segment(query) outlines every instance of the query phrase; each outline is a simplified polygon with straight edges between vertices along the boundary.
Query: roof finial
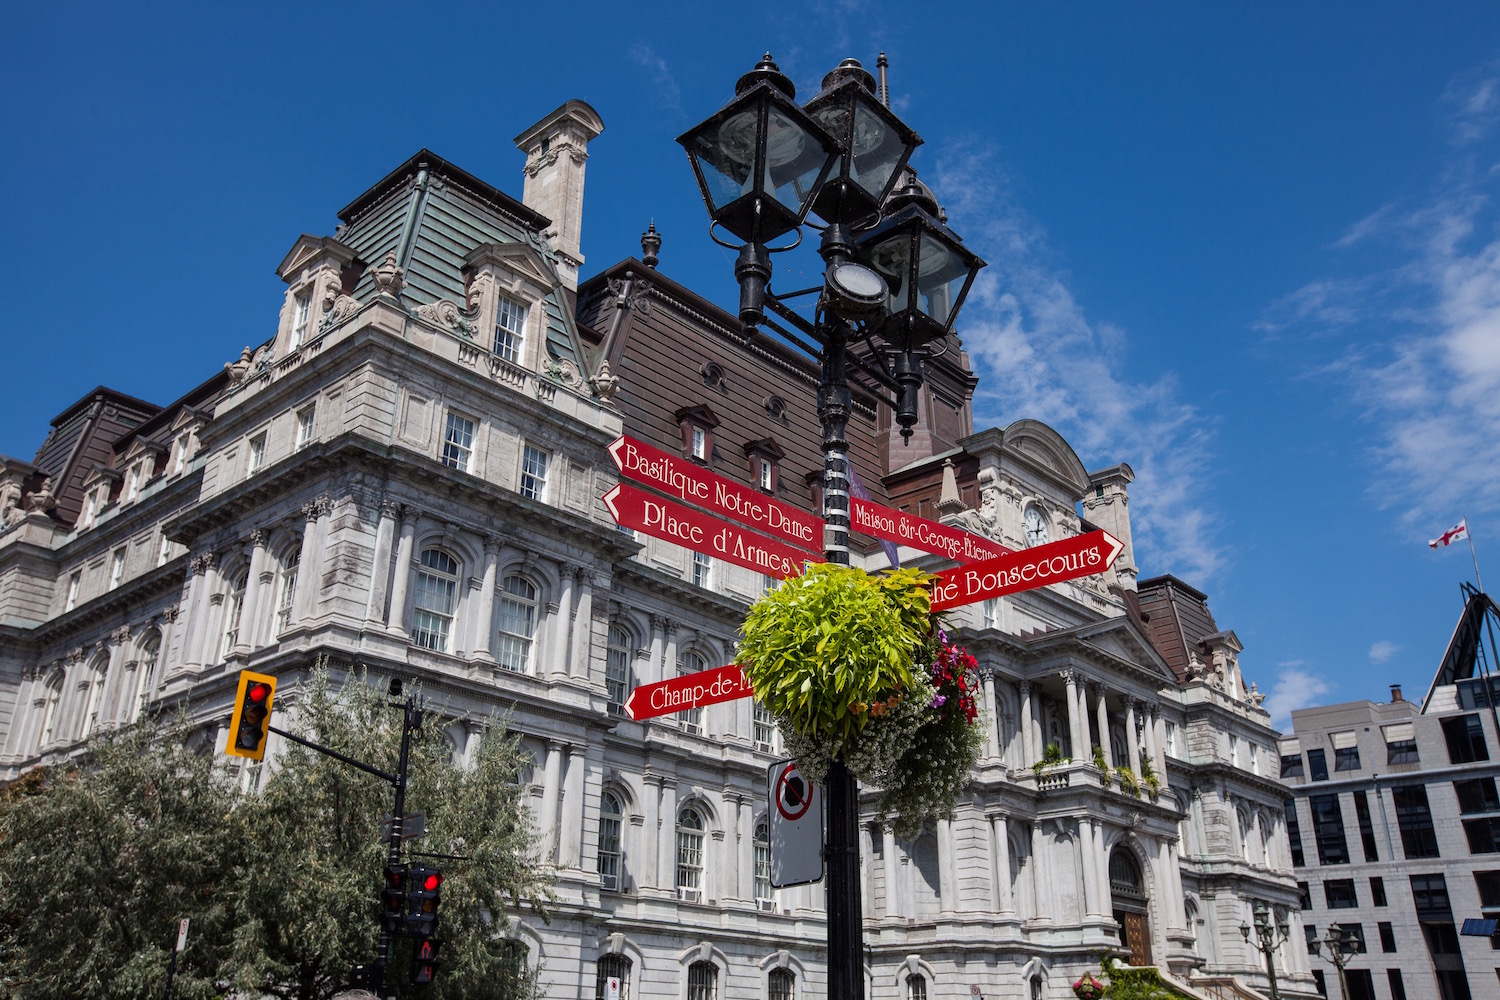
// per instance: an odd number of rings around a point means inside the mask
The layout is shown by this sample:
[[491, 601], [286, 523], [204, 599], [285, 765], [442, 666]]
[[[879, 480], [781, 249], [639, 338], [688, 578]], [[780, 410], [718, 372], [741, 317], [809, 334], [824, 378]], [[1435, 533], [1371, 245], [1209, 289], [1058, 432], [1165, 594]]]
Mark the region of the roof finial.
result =
[[653, 218], [650, 223], [648, 229], [641, 237], [641, 245], [643, 252], [642, 262], [649, 268], [655, 269], [659, 260], [658, 254], [662, 241], [656, 229]]
[[888, 60], [885, 52], [881, 51], [877, 58], [877, 64], [878, 84], [877, 97], [883, 105], [889, 108], [890, 102], [887, 73], [888, 69]]

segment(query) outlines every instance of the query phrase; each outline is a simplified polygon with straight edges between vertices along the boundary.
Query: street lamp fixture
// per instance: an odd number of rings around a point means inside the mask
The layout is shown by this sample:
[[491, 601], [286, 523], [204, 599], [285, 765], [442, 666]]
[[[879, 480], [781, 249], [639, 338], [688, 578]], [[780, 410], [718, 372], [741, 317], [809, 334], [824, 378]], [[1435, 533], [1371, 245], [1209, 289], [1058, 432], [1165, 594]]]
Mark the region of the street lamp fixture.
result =
[[[1253, 908], [1254, 927], [1243, 921], [1239, 928], [1246, 942], [1251, 943], [1263, 954], [1268, 978], [1270, 1000], [1280, 1000], [1274, 965], [1274, 952], [1290, 937], [1290, 926], [1284, 917], [1277, 919], [1273, 928], [1270, 912], [1264, 902], [1257, 901]], [[1252, 932], [1256, 939], [1251, 942]]]
[[[768, 54], [736, 84], [735, 99], [677, 140], [686, 150], [711, 220], [710, 237], [738, 253], [734, 271], [740, 287], [739, 317], [752, 338], [763, 325], [821, 363], [817, 414], [822, 425], [824, 546], [827, 562], [849, 566], [849, 475], [847, 422], [853, 406], [848, 379], [852, 367], [865, 375], [865, 390], [894, 409], [905, 438], [916, 421], [924, 359], [946, 348], [955, 317], [977, 270], [984, 265], [943, 222], [937, 203], [905, 164], [921, 140], [877, 95], [874, 78], [856, 60], [847, 59], [825, 77], [820, 91], [802, 109], [795, 104], [795, 89]], [[829, 993], [834, 1000], [862, 1000], [863, 963], [858, 834], [858, 784], [843, 762], [835, 760], [826, 779]], [[826, 267], [821, 285], [779, 296], [771, 288], [770, 254], [799, 244], [803, 223], [823, 230], [819, 251]], [[811, 319], [793, 310], [789, 301], [816, 293]], [[787, 246], [768, 245], [795, 230], [799, 235]], [[730, 244], [714, 232], [717, 227], [741, 242]], [[827, 225], [806, 222], [810, 210]]]
[[1328, 952], [1327, 958], [1336, 966], [1341, 996], [1342, 1000], [1348, 1000], [1345, 967], [1351, 957], [1358, 952], [1358, 941], [1352, 933], [1347, 933], [1340, 924], [1331, 924], [1322, 940], [1314, 938], [1308, 942], [1314, 955], [1321, 955], [1323, 946], [1327, 946]]

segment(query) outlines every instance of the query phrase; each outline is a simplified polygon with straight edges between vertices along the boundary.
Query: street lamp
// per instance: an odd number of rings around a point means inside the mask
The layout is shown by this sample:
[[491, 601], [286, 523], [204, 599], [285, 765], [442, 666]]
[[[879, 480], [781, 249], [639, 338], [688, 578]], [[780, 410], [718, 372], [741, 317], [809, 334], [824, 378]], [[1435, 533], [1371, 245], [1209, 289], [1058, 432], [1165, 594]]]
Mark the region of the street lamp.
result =
[[[917, 393], [923, 378], [922, 361], [938, 342], [944, 348], [959, 306], [978, 269], [984, 265], [941, 221], [934, 201], [905, 166], [920, 138], [876, 96], [875, 80], [856, 60], [847, 59], [825, 77], [820, 91], [801, 109], [795, 103], [795, 89], [768, 54], [736, 84], [736, 98], [705, 121], [681, 136], [711, 220], [710, 237], [738, 253], [734, 273], [740, 285], [739, 317], [752, 337], [764, 325], [821, 363], [818, 414], [822, 426], [824, 547], [828, 563], [849, 565], [849, 483], [847, 424], [852, 404], [848, 378], [851, 366], [866, 377], [865, 389], [895, 410], [906, 437], [917, 418]], [[859, 873], [857, 781], [842, 761], [834, 760], [827, 775], [827, 831], [829, 995], [836, 1000], [863, 998], [862, 910]], [[797, 245], [803, 223], [823, 230], [819, 251], [826, 267], [821, 285], [779, 296], [771, 290], [770, 254]], [[817, 293], [812, 320], [793, 310], [787, 301]], [[790, 245], [772, 248], [767, 244], [797, 229], [799, 235]], [[714, 233], [717, 226], [741, 242], [730, 244]], [[806, 221], [809, 210], [825, 222], [822, 228]], [[851, 354], [849, 344], [862, 343], [866, 349]], [[904, 176], [903, 194], [891, 195]]]
[[1254, 926], [1242, 922], [1240, 930], [1246, 942], [1250, 942], [1252, 930], [1256, 936], [1255, 946], [1264, 956], [1269, 985], [1270, 1000], [1280, 1000], [1274, 965], [1274, 950], [1287, 941], [1291, 928], [1284, 917], [1278, 920], [1273, 928], [1270, 913], [1263, 902], [1257, 901], [1253, 909]]
[[1324, 938], [1320, 940], [1315, 938], [1308, 942], [1313, 953], [1321, 956], [1321, 946], [1326, 945], [1329, 950], [1327, 958], [1335, 964], [1337, 970], [1341, 999], [1348, 1000], [1345, 967], [1350, 958], [1358, 951], [1358, 940], [1352, 933], [1348, 933], [1338, 923], [1329, 926]]

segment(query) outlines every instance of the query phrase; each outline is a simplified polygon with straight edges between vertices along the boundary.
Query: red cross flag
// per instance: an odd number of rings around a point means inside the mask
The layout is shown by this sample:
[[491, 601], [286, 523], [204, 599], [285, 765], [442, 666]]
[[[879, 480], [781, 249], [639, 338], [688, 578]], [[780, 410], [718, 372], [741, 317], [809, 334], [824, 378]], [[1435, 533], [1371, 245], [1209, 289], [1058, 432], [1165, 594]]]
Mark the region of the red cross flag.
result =
[[1429, 547], [1433, 549], [1447, 546], [1455, 542], [1467, 539], [1468, 535], [1466, 517], [1456, 525], [1444, 532], [1437, 538], [1429, 541]]

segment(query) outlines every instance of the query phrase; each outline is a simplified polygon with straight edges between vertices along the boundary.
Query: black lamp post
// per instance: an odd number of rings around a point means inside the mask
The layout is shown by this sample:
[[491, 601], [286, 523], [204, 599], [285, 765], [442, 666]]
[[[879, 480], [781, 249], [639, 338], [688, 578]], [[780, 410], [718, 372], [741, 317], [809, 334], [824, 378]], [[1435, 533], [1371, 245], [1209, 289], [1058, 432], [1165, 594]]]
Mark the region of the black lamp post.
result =
[[1326, 945], [1328, 949], [1327, 957], [1336, 967], [1340, 991], [1341, 1000], [1348, 1000], [1345, 967], [1350, 958], [1358, 952], [1358, 942], [1352, 933], [1348, 933], [1338, 924], [1332, 924], [1321, 941], [1315, 938], [1308, 942], [1313, 953], [1321, 955], [1322, 946]]
[[[923, 357], [934, 343], [945, 342], [974, 274], [985, 264], [942, 224], [932, 197], [890, 197], [904, 172], [914, 191], [925, 191], [904, 167], [920, 138], [876, 97], [874, 79], [855, 59], [846, 60], [824, 78], [821, 91], [801, 109], [794, 104], [795, 90], [768, 55], [736, 84], [736, 97], [715, 115], [677, 139], [687, 150], [712, 222], [710, 236], [739, 253], [734, 270], [740, 286], [740, 318], [752, 336], [764, 325], [821, 362], [818, 414], [822, 426], [824, 547], [828, 562], [849, 565], [849, 472], [846, 434], [851, 405], [850, 366], [867, 377], [866, 389], [895, 409], [906, 436], [915, 421]], [[859, 873], [857, 780], [838, 759], [828, 772], [826, 840], [829, 996], [837, 1000], [863, 1000], [862, 906]], [[826, 266], [822, 285], [780, 296], [772, 292], [768, 242], [800, 228], [811, 210], [825, 222], [819, 252]], [[818, 293], [811, 321], [793, 310], [786, 301]], [[847, 351], [851, 341], [868, 343], [863, 359]], [[713, 232], [716, 225], [742, 242], [730, 245]], [[881, 389], [896, 391], [900, 401], [890, 399]]]
[[1275, 950], [1290, 937], [1290, 927], [1284, 917], [1272, 927], [1271, 916], [1265, 904], [1257, 900], [1253, 909], [1254, 927], [1247, 923], [1241, 923], [1240, 930], [1245, 940], [1250, 943], [1252, 931], [1256, 937], [1254, 945], [1263, 954], [1268, 978], [1270, 1000], [1280, 1000], [1273, 958]]

